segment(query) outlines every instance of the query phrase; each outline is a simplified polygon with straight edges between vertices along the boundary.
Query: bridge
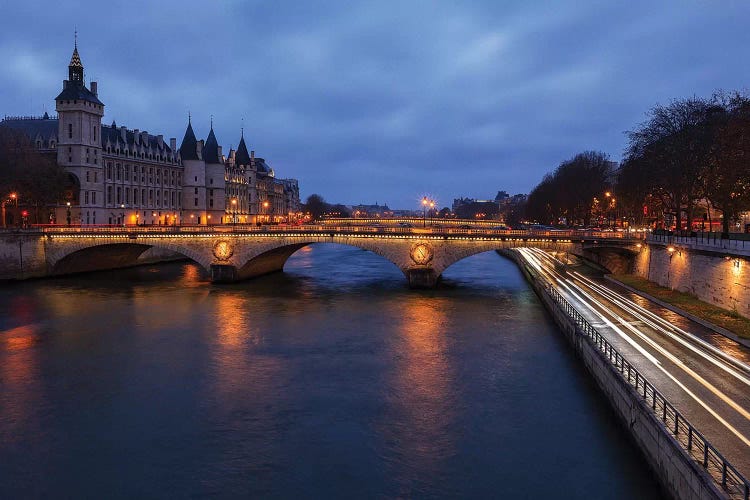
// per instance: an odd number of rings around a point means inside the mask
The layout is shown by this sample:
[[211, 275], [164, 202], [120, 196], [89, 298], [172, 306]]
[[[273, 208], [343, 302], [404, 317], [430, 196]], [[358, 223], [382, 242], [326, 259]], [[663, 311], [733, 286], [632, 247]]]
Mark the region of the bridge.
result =
[[356, 247], [370, 251], [387, 259], [402, 271], [412, 288], [434, 287], [444, 270], [459, 260], [481, 252], [518, 247], [532, 247], [578, 255], [598, 262], [608, 269], [626, 266], [638, 250], [640, 233], [573, 231], [526, 231], [493, 229], [385, 227], [347, 225], [341, 226], [195, 226], [103, 227], [47, 227], [38, 229], [48, 276], [136, 265], [141, 254], [152, 248], [175, 253], [192, 260], [204, 268], [215, 282], [233, 282], [283, 270], [286, 260], [300, 248], [315, 243], [334, 243]]

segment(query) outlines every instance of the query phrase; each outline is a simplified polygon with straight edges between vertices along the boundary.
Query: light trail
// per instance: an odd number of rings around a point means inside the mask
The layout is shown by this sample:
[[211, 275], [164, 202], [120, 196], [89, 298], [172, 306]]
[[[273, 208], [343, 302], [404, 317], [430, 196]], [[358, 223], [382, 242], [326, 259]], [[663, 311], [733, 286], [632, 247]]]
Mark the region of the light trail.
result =
[[[582, 306], [587, 309], [626, 342], [634, 348], [726, 428], [746, 445], [750, 447], [750, 440], [675, 376], [669, 370], [634, 339], [609, 319], [607, 313], [643, 342], [666, 358], [747, 420], [750, 420], [750, 413], [732, 399], [671, 353], [650, 338], [629, 321], [617, 314], [590, 293], [585, 290], [572, 279], [566, 277], [555, 268], [556, 260], [541, 250], [519, 249], [521, 254], [532, 267], [547, 278], [551, 284], [556, 285], [558, 289], [562, 288]], [[645, 310], [636, 304], [618, 296], [613, 292], [592, 282], [578, 273], [575, 278], [587, 285], [592, 292], [612, 302], [659, 332], [664, 333], [703, 358], [714, 364], [744, 383], [749, 384], [749, 380], [727, 365], [723, 355], [720, 359], [702, 352], [679, 336], [647, 319], [639, 309]], [[735, 360], [740, 366], [745, 367], [744, 363]], [[715, 348], [710, 350], [712, 354], [717, 354]], [[706, 343], [700, 341], [701, 347]]]

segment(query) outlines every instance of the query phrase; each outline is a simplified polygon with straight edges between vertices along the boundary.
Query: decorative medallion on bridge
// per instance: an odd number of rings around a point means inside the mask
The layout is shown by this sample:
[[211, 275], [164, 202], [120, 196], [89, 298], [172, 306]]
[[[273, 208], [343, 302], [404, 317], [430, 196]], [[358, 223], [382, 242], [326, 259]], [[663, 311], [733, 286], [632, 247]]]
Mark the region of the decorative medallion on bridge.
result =
[[420, 242], [415, 244], [411, 247], [410, 256], [415, 263], [419, 265], [425, 265], [429, 263], [432, 259], [434, 254], [432, 247], [428, 243], [424, 242]]
[[225, 240], [219, 240], [214, 243], [213, 248], [213, 253], [216, 258], [221, 261], [225, 261], [229, 259], [233, 254], [233, 249], [229, 241]]

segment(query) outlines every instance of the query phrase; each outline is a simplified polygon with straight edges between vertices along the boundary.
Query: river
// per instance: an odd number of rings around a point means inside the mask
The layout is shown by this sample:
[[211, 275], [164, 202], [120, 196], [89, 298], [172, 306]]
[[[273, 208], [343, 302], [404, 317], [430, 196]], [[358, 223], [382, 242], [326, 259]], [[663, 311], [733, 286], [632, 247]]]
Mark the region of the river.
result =
[[513, 263], [490, 251], [464, 260], [448, 269], [438, 290], [410, 291], [401, 272], [386, 260], [363, 250], [321, 243], [301, 249], [286, 263], [285, 272], [231, 285], [213, 285], [195, 264], [183, 262], [11, 284], [0, 286], [0, 498], [56, 496], [122, 498], [167, 496], [350, 497], [660, 498], [658, 485], [634, 445]]

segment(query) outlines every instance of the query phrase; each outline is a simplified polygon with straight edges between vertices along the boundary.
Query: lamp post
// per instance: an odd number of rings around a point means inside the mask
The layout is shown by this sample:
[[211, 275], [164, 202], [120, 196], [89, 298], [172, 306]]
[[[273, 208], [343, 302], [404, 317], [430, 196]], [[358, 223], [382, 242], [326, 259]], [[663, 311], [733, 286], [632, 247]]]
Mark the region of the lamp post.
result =
[[125, 227], [126, 225], [124, 208], [125, 208], [124, 204], [121, 204], [121, 216], [122, 226]]
[[68, 202], [66, 204], [66, 216], [67, 226], [70, 226], [71, 224], [71, 204], [72, 203]]
[[432, 225], [433, 211], [435, 207], [435, 202], [434, 200], [430, 200], [430, 205], [431, 223]]
[[426, 209], [428, 204], [428, 200], [426, 196], [422, 198], [423, 212], [423, 227], [426, 227]]
[[15, 223], [18, 218], [18, 197], [17, 193], [14, 192], [10, 194], [10, 198], [12, 201], [14, 206], [13, 219]]
[[236, 210], [237, 203], [237, 199], [232, 197], [231, 201], [232, 209], [232, 217], [233, 225], [236, 225], [237, 213], [237, 208]]
[[266, 222], [269, 222], [269, 218], [268, 213], [269, 202], [267, 200], [263, 202], [263, 205]]

